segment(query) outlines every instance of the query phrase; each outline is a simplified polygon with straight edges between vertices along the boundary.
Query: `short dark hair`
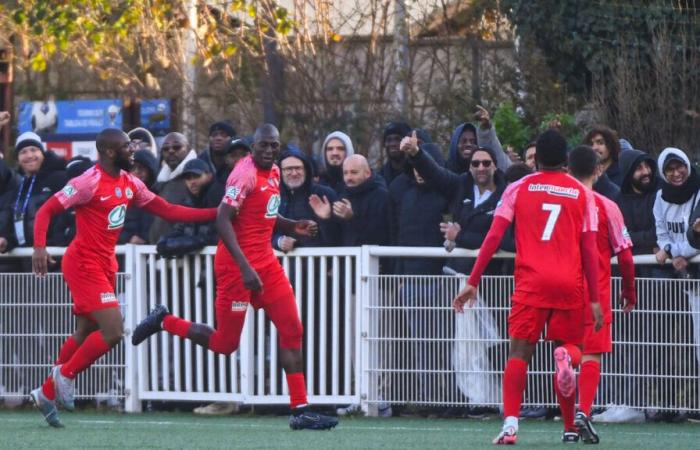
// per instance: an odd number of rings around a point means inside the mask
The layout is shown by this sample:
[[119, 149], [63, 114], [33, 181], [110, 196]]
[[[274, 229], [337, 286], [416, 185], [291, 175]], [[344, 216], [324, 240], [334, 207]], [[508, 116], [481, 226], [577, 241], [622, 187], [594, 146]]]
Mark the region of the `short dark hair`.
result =
[[521, 162], [510, 165], [505, 171], [504, 176], [506, 183], [509, 184], [519, 180], [524, 177], [528, 175], [533, 173], [533, 170], [528, 166], [524, 163]]
[[592, 145], [592, 140], [597, 134], [602, 136], [608, 150], [613, 161], [618, 161], [619, 154], [621, 150], [619, 139], [616, 131], [605, 125], [599, 124], [592, 127], [587, 133], [583, 140], [584, 144], [588, 145]]
[[564, 137], [556, 130], [550, 129], [541, 134], [538, 138], [536, 144], [536, 153], [535, 157], [538, 167], [542, 169], [557, 169], [564, 166], [567, 160], [567, 143]]
[[588, 178], [594, 175], [597, 167], [600, 161], [599, 155], [588, 145], [579, 145], [570, 152], [568, 156], [568, 169], [571, 175], [578, 179]]

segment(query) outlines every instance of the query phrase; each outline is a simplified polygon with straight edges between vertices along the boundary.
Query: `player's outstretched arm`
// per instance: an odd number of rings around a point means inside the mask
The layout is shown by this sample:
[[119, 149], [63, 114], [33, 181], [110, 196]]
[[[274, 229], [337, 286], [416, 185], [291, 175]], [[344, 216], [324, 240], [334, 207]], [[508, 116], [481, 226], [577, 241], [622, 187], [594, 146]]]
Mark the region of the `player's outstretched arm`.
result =
[[597, 331], [603, 326], [603, 316], [601, 307], [599, 303], [598, 274], [598, 253], [596, 241], [596, 231], [584, 231], [581, 236], [581, 248], [582, 266], [588, 287], [590, 304], [595, 322], [595, 330]]
[[47, 272], [49, 263], [55, 263], [46, 250], [46, 236], [52, 218], [65, 210], [63, 206], [55, 196], [51, 196], [40, 208], [36, 216], [34, 226], [34, 250], [32, 258], [32, 264], [34, 273], [39, 276], [45, 276]]
[[155, 196], [152, 200], [142, 206], [142, 209], [149, 213], [156, 215], [170, 222], [204, 222], [216, 220], [217, 212], [217, 208], [193, 208], [179, 205], [175, 205], [168, 202], [161, 197]]
[[476, 292], [481, 278], [492, 257], [499, 247], [503, 236], [510, 225], [510, 221], [504, 217], [497, 215], [494, 219], [481, 247], [476, 261], [466, 285], [458, 294], [453, 301], [453, 308], [458, 312], [463, 312], [464, 304], [468, 303], [468, 307], [472, 307], [476, 301]]
[[287, 235], [294, 234], [311, 237], [315, 236], [318, 232], [318, 224], [311, 220], [294, 220], [288, 219], [278, 214], [275, 226], [275, 232]]
[[622, 291], [620, 296], [620, 300], [622, 303], [623, 311], [627, 313], [631, 312], [635, 307], [637, 300], [635, 285], [635, 273], [633, 257], [631, 248], [627, 248], [617, 253], [618, 263], [622, 277]]
[[250, 265], [247, 259], [243, 253], [237, 240], [236, 234], [232, 224], [233, 219], [238, 215], [238, 208], [223, 202], [219, 206], [217, 212], [215, 225], [219, 236], [229, 252], [240, 268], [245, 288], [252, 291], [258, 291], [263, 288], [262, 283], [258, 275]]

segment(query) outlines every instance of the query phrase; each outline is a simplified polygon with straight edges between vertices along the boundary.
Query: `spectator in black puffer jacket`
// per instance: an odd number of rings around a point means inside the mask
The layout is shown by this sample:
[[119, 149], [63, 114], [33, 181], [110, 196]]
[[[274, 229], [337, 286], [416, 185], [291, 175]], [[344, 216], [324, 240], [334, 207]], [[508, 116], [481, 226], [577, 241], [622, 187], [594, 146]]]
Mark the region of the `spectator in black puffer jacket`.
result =
[[293, 237], [275, 233], [272, 240], [273, 248], [280, 251], [287, 252], [299, 247], [320, 247], [337, 245], [339, 238], [339, 224], [331, 218], [323, 219], [316, 215], [309, 202], [310, 196], [315, 195], [320, 199], [325, 197], [330, 204], [338, 200], [335, 191], [329, 187], [321, 185], [313, 181], [314, 171], [309, 157], [296, 150], [287, 150], [280, 156], [279, 163], [281, 174], [280, 194], [281, 201], [278, 213], [286, 218], [295, 220], [304, 219], [314, 220], [319, 226], [319, 233], [313, 237]]
[[[419, 148], [415, 137], [408, 137], [402, 143], [402, 147], [410, 156], [409, 160], [424, 179], [449, 199], [453, 222], [442, 223], [440, 226], [446, 240], [452, 242], [454, 246], [469, 249], [479, 249], [493, 221], [493, 213], [505, 188], [505, 181], [502, 172], [496, 168], [497, 157], [495, 152], [481, 146], [471, 153], [469, 172], [459, 175], [439, 166], [426, 152]], [[463, 258], [453, 258], [448, 265], [458, 272], [468, 274], [473, 264], [473, 259]], [[501, 261], [494, 261], [489, 266], [487, 273], [500, 273]]]
[[13, 224], [13, 213], [12, 209], [19, 180], [19, 176], [6, 165], [4, 160], [0, 159], [0, 254], [8, 250], [9, 244], [8, 238], [12, 232]]

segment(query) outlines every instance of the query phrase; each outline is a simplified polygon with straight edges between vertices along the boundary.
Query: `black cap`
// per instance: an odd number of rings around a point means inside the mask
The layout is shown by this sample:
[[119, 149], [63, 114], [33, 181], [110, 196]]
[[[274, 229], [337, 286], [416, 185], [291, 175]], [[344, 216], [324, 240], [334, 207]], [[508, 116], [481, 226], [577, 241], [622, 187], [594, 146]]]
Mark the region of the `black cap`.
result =
[[408, 124], [404, 122], [390, 122], [386, 127], [383, 136], [385, 140], [388, 135], [396, 134], [402, 137], [409, 136], [412, 130]]
[[211, 170], [208, 164], [204, 161], [198, 158], [196, 158], [188, 161], [185, 165], [181, 174], [182, 175], [192, 174], [199, 175], [206, 173], [211, 173]]
[[209, 131], [209, 137], [216, 131], [222, 131], [226, 134], [231, 137], [236, 137], [236, 131], [232, 125], [224, 121], [220, 121], [215, 123], [210, 126]]
[[245, 149], [248, 153], [252, 152], [250, 144], [246, 138], [239, 138], [237, 139], [232, 139], [228, 144], [226, 148], [224, 153], [228, 153], [232, 152], [238, 148]]
[[565, 139], [559, 132], [550, 129], [541, 134], [537, 140], [536, 145], [536, 160], [540, 166], [553, 168], [566, 165], [567, 159], [567, 143]]

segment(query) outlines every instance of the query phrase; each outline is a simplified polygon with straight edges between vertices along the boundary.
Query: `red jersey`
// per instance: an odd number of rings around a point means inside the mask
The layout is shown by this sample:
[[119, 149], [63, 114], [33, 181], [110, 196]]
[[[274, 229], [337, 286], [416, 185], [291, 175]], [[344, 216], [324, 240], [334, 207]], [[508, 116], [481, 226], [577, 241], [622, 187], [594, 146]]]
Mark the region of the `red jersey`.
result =
[[[234, 230], [240, 247], [251, 266], [269, 262], [274, 256], [271, 241], [280, 202], [280, 192], [279, 188], [280, 176], [279, 168], [274, 164], [270, 170], [264, 170], [257, 167], [253, 161], [252, 156], [248, 155], [237, 163], [227, 180], [226, 189], [222, 202], [238, 209], [238, 213], [233, 222]], [[224, 255], [234, 261], [222, 241], [219, 241], [217, 252], [219, 256]]]
[[114, 250], [124, 224], [127, 207], [133, 203], [137, 206], [143, 206], [152, 200], [155, 196], [139, 179], [127, 172], [122, 170], [116, 179], [107, 173], [97, 164], [79, 176], [70, 180], [61, 191], [54, 195], [65, 209], [75, 206], [77, 232], [66, 253], [72, 257], [84, 258], [103, 267], [115, 269], [117, 265]]
[[604, 314], [605, 323], [610, 323], [612, 318], [610, 291], [611, 265], [610, 261], [611, 257], [625, 249], [632, 247], [632, 242], [625, 226], [622, 214], [618, 206], [606, 197], [594, 192], [594, 196], [597, 212], [598, 223], [597, 240], [597, 245], [599, 256], [598, 282], [599, 286], [599, 301]]
[[577, 180], [564, 172], [537, 172], [507, 186], [495, 214], [506, 219], [514, 224], [516, 247], [515, 270], [515, 290], [512, 297], [513, 301], [540, 308], [567, 309], [583, 308], [584, 281], [581, 252], [581, 236], [584, 231], [597, 231], [597, 221], [594, 198], [591, 192]]

